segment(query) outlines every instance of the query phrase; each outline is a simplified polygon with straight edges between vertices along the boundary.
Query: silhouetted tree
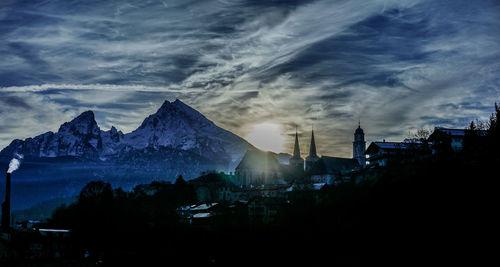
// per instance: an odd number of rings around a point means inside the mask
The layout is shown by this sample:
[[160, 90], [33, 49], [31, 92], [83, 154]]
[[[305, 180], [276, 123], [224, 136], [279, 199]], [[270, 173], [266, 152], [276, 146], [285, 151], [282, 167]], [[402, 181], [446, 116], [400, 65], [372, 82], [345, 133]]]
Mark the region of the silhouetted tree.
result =
[[471, 157], [475, 157], [477, 154], [482, 152], [482, 147], [480, 143], [479, 136], [478, 136], [476, 124], [472, 120], [467, 129], [466, 127], [463, 143], [463, 147], [462, 154], [469, 158]]
[[415, 131], [414, 132], [410, 131], [407, 136], [410, 139], [416, 139], [421, 142], [425, 142], [432, 132], [432, 129], [422, 128], [420, 128]]
[[474, 121], [471, 121], [471, 122], [468, 129], [469, 130], [473, 131], [476, 130], [476, 125], [475, 127]]
[[112, 186], [108, 183], [105, 183], [101, 181], [95, 181], [87, 184], [81, 191], [79, 197], [79, 202], [81, 203], [92, 202], [97, 203], [101, 203], [112, 200], [113, 196]]
[[182, 175], [179, 175], [175, 182], [174, 187], [175, 185], [176, 202], [174, 202], [178, 205], [182, 205], [191, 204], [195, 203], [197, 199], [195, 190], [193, 186], [189, 184], [183, 179]]
[[494, 106], [494, 111], [491, 115], [489, 121], [489, 126], [488, 131], [491, 136], [498, 136], [500, 133], [500, 124], [499, 120], [500, 114], [500, 107], [496, 102]]
[[179, 175], [175, 182], [175, 185], [178, 186], [183, 186], [187, 185], [187, 182], [184, 180], [182, 175]]
[[494, 155], [499, 153], [500, 149], [500, 106], [495, 102], [494, 108], [494, 112], [491, 115], [489, 121], [489, 127], [487, 131], [488, 132], [489, 142], [491, 142], [490, 147], [491, 145], [491, 154]]

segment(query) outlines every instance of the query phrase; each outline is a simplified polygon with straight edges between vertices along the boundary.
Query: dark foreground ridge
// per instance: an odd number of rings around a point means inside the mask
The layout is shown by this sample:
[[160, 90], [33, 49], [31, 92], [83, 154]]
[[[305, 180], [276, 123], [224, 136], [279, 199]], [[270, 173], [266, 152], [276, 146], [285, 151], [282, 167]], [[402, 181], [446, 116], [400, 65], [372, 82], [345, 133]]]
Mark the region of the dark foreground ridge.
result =
[[[82, 190], [78, 202], [68, 207], [61, 207], [48, 223], [51, 228], [72, 229], [71, 235], [62, 241], [62, 262], [94, 264], [100, 262], [111, 264], [134, 264], [143, 266], [157, 262], [173, 263], [207, 264], [211, 263], [238, 264], [244, 263], [309, 264], [328, 262], [334, 265], [346, 265], [351, 266], [381, 264], [403, 266], [429, 263], [446, 264], [464, 261], [475, 263], [484, 259], [476, 256], [473, 245], [480, 237], [489, 235], [487, 210], [490, 206], [491, 189], [489, 181], [492, 173], [498, 173], [499, 159], [469, 159], [461, 157], [446, 157], [423, 161], [417, 164], [392, 166], [385, 169], [376, 182], [360, 184], [346, 184], [336, 187], [325, 187], [317, 193], [310, 191], [298, 192], [289, 196], [287, 204], [281, 206], [275, 220], [270, 223], [262, 223], [249, 216], [244, 203], [231, 205], [222, 203], [217, 213], [211, 220], [196, 225], [183, 223], [175, 208], [193, 202], [196, 197], [193, 185], [180, 180], [175, 184], [155, 183], [138, 187], [129, 194], [117, 189], [113, 190], [108, 183], [96, 182], [90, 183]], [[18, 242], [10, 245], [15, 252], [30, 251], [26, 246], [28, 235], [18, 232], [11, 237]], [[15, 254], [14, 259], [29, 262], [29, 254]]]

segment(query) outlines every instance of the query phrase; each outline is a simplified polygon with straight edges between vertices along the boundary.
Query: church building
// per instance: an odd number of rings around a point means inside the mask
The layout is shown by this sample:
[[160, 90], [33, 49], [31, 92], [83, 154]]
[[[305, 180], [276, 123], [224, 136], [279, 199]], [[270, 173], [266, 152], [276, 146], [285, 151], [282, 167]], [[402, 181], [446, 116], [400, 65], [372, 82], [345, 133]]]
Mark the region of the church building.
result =
[[301, 169], [310, 173], [311, 173], [311, 180], [315, 183], [331, 183], [335, 180], [341, 179], [350, 173], [354, 170], [360, 169], [366, 167], [366, 155], [365, 157], [366, 144], [363, 130], [358, 122], [358, 128], [354, 131], [353, 152], [353, 158], [347, 158], [324, 156], [319, 157], [317, 153], [314, 134], [314, 131], [311, 132], [311, 141], [309, 149], [309, 155], [307, 156], [304, 165], [304, 161], [300, 156], [300, 150], [298, 137], [298, 133], [296, 131], [295, 139], [294, 152], [289, 161], [290, 166], [295, 169]]
[[245, 154], [239, 164], [235, 170], [235, 175], [237, 178], [239, 184], [244, 186], [253, 185], [265, 184], [269, 183], [276, 182], [281, 175], [281, 168], [279, 163], [275, 156], [272, 152], [267, 152], [256, 149], [249, 149]]
[[301, 156], [299, 143], [298, 132], [295, 133], [295, 140], [293, 154], [289, 159], [289, 166], [282, 165], [278, 162], [276, 154], [255, 149], [248, 150], [235, 170], [235, 174], [238, 184], [245, 186], [275, 183], [278, 179], [293, 173], [299, 173], [306, 172], [311, 175], [311, 181], [314, 183], [333, 183], [346, 177], [353, 171], [364, 168], [366, 164], [364, 132], [358, 123], [358, 127], [355, 131], [353, 145], [353, 158], [332, 157], [323, 155], [324, 156], [318, 157], [317, 152], [314, 133], [312, 129], [309, 153], [305, 160]]
[[354, 135], [353, 150], [353, 158], [357, 160], [360, 166], [363, 168], [366, 166], [366, 157], [365, 153], [366, 149], [366, 143], [364, 139], [364, 132], [362, 128], [360, 128], [360, 122], [358, 122], [358, 127], [355, 131]]

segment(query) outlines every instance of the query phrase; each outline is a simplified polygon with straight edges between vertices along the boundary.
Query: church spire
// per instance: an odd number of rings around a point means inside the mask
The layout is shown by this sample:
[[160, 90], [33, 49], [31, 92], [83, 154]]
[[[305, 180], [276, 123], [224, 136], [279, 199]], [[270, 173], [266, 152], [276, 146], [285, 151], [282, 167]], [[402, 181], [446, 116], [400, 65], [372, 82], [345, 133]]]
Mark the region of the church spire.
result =
[[314, 129], [312, 129], [311, 138], [310, 149], [309, 154], [306, 158], [305, 170], [308, 171], [312, 169], [314, 164], [319, 160], [319, 158], [316, 153], [316, 148], [314, 134]]
[[297, 127], [296, 130], [295, 140], [293, 156], [295, 158], [300, 158], [300, 150], [298, 138]]
[[316, 150], [316, 148], [314, 136], [314, 130], [312, 130], [312, 133], [310, 146], [309, 157], [317, 157]]
[[297, 128], [296, 127], [295, 142], [293, 155], [290, 159], [289, 157], [289, 165], [296, 171], [304, 171], [304, 160], [301, 158], [300, 153], [300, 149], [299, 145]]

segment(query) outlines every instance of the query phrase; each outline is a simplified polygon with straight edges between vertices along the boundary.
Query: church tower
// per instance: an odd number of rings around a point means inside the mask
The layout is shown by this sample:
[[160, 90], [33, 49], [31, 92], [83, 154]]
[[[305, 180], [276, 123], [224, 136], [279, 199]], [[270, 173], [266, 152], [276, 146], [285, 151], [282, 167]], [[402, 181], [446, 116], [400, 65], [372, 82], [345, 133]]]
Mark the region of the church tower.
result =
[[295, 140], [293, 156], [289, 159], [289, 165], [294, 169], [303, 171], [304, 169], [304, 160], [301, 158], [300, 153], [300, 149], [299, 145], [297, 129], [296, 131]]
[[364, 139], [364, 132], [362, 128], [360, 128], [360, 122], [358, 122], [358, 127], [355, 131], [354, 135], [353, 150], [353, 159], [356, 159], [361, 167], [364, 168], [366, 165], [366, 158], [365, 153], [366, 147], [366, 143]]
[[312, 130], [311, 140], [310, 147], [309, 155], [306, 158], [306, 165], [305, 170], [307, 171], [311, 169], [315, 162], [319, 160], [319, 158], [316, 153], [316, 148], [314, 136], [314, 131]]

